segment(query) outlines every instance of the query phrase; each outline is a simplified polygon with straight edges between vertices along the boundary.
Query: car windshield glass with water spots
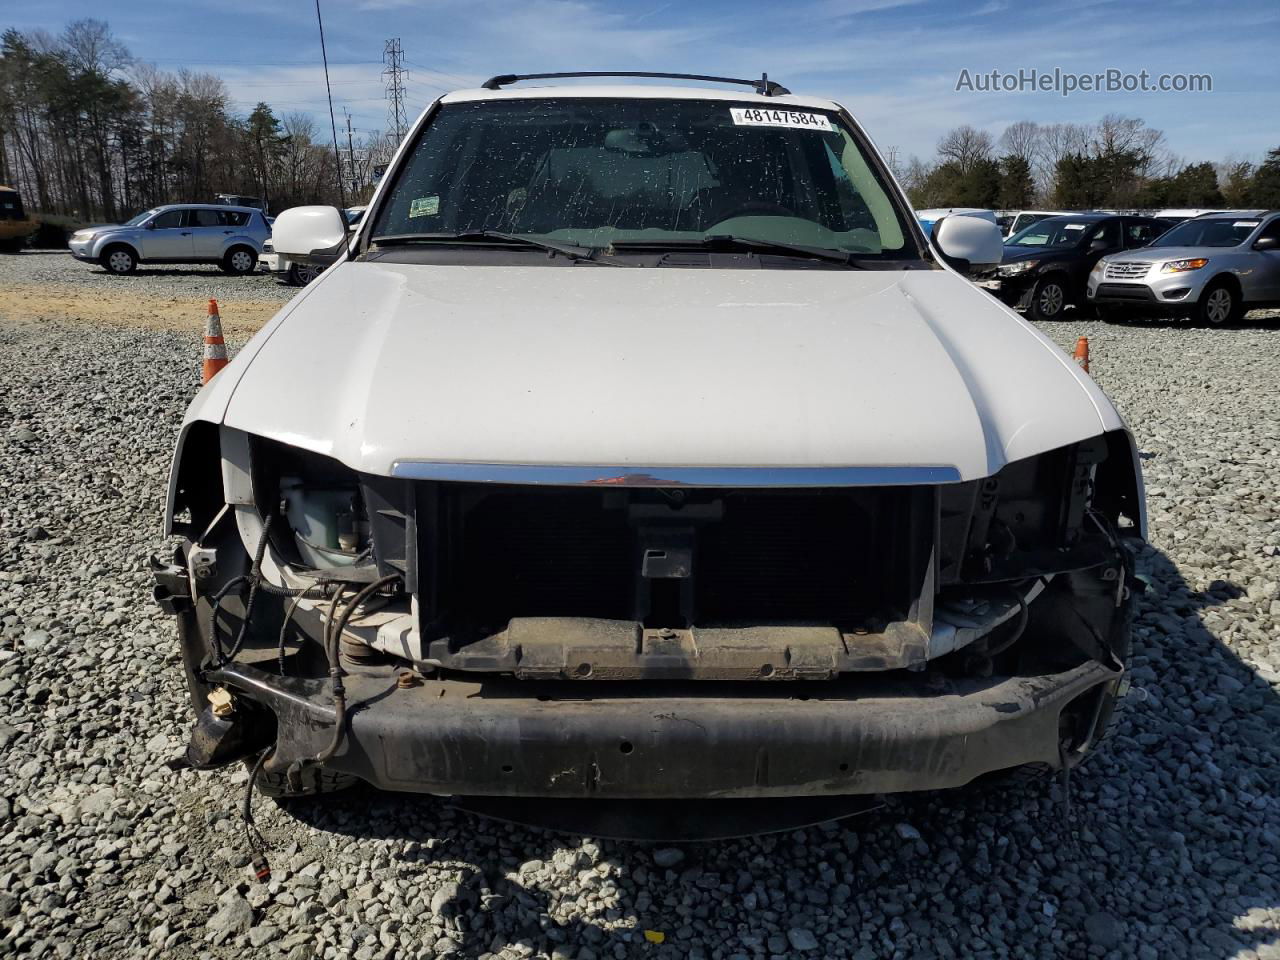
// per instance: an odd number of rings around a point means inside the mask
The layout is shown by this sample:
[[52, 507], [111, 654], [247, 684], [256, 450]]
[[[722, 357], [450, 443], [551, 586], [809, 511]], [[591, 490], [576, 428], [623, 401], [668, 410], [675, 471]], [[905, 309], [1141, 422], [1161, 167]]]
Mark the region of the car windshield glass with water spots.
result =
[[1155, 247], [1233, 247], [1243, 243], [1260, 223], [1259, 218], [1230, 218], [1196, 219], [1185, 221], [1157, 238], [1150, 246]]
[[859, 143], [834, 112], [784, 107], [773, 109], [727, 101], [582, 98], [521, 99], [444, 104], [419, 136], [380, 210], [371, 239], [412, 234], [470, 234], [491, 231], [595, 249], [640, 242], [655, 247], [667, 240], [680, 247], [709, 236], [725, 235], [890, 260], [917, 260], [921, 254], [906, 226], [906, 218]]

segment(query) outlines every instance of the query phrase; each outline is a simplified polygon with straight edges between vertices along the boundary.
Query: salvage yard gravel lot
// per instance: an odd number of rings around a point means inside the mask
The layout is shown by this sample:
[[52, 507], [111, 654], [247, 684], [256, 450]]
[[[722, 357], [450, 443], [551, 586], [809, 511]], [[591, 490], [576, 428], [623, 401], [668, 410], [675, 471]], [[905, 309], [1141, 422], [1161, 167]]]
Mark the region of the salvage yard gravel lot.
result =
[[1204, 330], [1159, 323], [1108, 326], [1073, 316], [1045, 331], [1068, 350], [1078, 334], [1090, 336], [1095, 375], [1136, 431], [1146, 470], [1153, 541], [1138, 562], [1148, 584], [1136, 630], [1130, 692], [1106, 743], [1071, 779], [1068, 805], [1059, 781], [893, 798], [861, 817], [770, 837], [669, 847], [562, 836], [508, 826], [452, 811], [443, 801], [362, 791], [326, 802], [255, 803], [275, 873], [269, 885], [252, 882], [238, 810], [246, 778], [240, 767], [206, 774], [168, 772], [163, 763], [182, 749], [189, 716], [172, 623], [150, 600], [145, 556], [164, 547], [159, 528], [168, 463], [181, 414], [196, 388], [205, 300], [218, 297], [233, 349], [294, 292], [264, 276], [236, 278], [197, 268], [149, 270], [121, 279], [56, 253], [0, 257], [0, 955], [38, 957], [528, 957], [1073, 957], [1280, 957], [1280, 320], [1255, 316], [1237, 330]]

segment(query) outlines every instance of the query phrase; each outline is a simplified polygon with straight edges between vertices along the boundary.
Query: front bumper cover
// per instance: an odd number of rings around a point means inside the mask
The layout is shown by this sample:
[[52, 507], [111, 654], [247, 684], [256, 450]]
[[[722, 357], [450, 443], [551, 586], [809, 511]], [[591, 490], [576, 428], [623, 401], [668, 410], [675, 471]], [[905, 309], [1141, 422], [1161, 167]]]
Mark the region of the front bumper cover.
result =
[[1129, 306], [1143, 309], [1166, 310], [1185, 309], [1187, 305], [1197, 301], [1209, 276], [1205, 269], [1171, 274], [1150, 274], [1146, 277], [1120, 280], [1107, 279], [1095, 273], [1091, 274], [1087, 283], [1086, 294], [1088, 302]]
[[[985, 773], [1022, 764], [1062, 765], [1060, 715], [1077, 698], [1094, 696], [1100, 707], [1105, 687], [1118, 683], [1121, 668], [1091, 661], [1055, 675], [937, 681], [924, 675], [804, 684], [784, 695], [760, 685], [726, 684], [694, 694], [689, 684], [595, 685], [536, 685], [528, 682], [425, 680], [403, 687], [390, 667], [353, 667], [347, 676], [348, 722], [339, 752], [326, 766], [386, 789], [455, 795], [587, 798], [722, 798], [824, 796], [938, 789], [960, 786]], [[332, 738], [334, 712], [326, 681], [277, 677], [251, 666], [231, 664], [206, 676], [270, 708], [277, 715], [278, 744], [269, 765], [283, 770], [295, 759], [313, 755]]]

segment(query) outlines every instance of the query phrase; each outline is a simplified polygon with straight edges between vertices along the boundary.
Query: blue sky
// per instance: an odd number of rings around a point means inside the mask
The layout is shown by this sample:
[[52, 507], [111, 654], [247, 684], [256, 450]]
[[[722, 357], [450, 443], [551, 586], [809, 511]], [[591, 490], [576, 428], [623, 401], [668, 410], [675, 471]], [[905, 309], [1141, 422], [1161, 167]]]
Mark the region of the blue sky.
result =
[[[929, 157], [940, 134], [956, 124], [969, 123], [998, 135], [1007, 123], [1024, 118], [1044, 123], [1093, 121], [1109, 111], [1139, 116], [1166, 132], [1172, 150], [1192, 161], [1260, 155], [1280, 144], [1280, 3], [1275, 0], [976, 0], [968, 3], [931, 0], [413, 0], [322, 0], [338, 121], [347, 106], [359, 131], [386, 127], [381, 61], [385, 39], [400, 37], [409, 67], [409, 103], [412, 116], [443, 90], [472, 84], [494, 73], [584, 69], [640, 69], [755, 76], [763, 70], [798, 92], [834, 97], [851, 109], [882, 148]], [[264, 98], [281, 113], [304, 109], [327, 121], [313, 0], [48, 0], [38, 3], [0, 3], [0, 26], [59, 31], [69, 20], [90, 16], [106, 19], [135, 56], [171, 70], [184, 66], [220, 74], [242, 113]], [[1077, 93], [1067, 99], [1053, 93], [956, 92], [959, 72], [1055, 68], [1082, 73], [1106, 70], [1212, 74], [1212, 93]]]

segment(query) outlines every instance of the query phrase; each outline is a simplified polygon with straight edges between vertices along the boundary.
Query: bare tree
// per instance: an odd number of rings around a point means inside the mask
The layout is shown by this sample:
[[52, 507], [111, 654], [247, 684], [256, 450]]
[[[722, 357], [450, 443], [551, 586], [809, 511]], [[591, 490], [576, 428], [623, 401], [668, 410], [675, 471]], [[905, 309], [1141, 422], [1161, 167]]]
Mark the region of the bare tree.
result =
[[966, 124], [952, 129], [939, 140], [937, 150], [939, 161], [954, 163], [961, 174], [967, 174], [978, 161], [991, 159], [994, 151], [994, 144], [991, 135]]
[[1039, 155], [1040, 164], [1052, 169], [1063, 156], [1072, 153], [1082, 154], [1087, 152], [1093, 133], [1089, 126], [1070, 123], [1045, 125], [1040, 128]]
[[932, 166], [917, 156], [913, 154], [907, 160], [899, 177], [902, 187], [909, 195], [914, 196], [922, 189], [932, 170]]
[[1020, 120], [1009, 125], [1002, 134], [999, 143], [1001, 155], [1021, 158], [1032, 165], [1037, 161], [1041, 145], [1041, 129], [1036, 122], [1028, 120]]
[[113, 36], [106, 22], [90, 18], [74, 21], [63, 31], [59, 46], [67, 61], [76, 69], [84, 73], [95, 73], [106, 76], [129, 64], [132, 58], [126, 47]]

